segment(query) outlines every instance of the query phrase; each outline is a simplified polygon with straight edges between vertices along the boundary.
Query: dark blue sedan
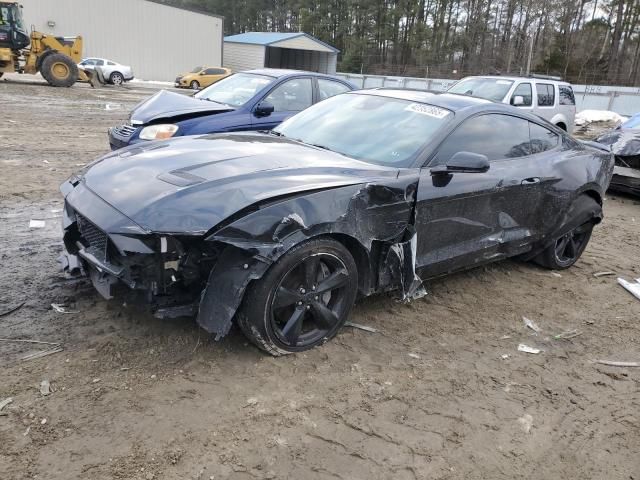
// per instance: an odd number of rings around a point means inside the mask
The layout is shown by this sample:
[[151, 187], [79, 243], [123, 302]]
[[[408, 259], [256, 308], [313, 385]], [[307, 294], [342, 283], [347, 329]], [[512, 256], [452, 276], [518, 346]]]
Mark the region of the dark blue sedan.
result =
[[260, 69], [235, 74], [223, 79], [192, 96], [188, 96], [163, 90], [138, 105], [131, 113], [129, 122], [109, 129], [109, 143], [113, 150], [143, 141], [158, 140], [179, 136], [238, 131], [270, 130], [289, 117], [324, 99], [355, 89], [350, 83], [331, 76], [309, 72], [272, 69]]

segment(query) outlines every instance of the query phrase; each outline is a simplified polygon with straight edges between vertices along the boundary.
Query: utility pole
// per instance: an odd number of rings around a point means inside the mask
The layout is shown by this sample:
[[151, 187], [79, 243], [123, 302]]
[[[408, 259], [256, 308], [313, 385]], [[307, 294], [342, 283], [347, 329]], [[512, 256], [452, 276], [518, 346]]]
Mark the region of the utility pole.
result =
[[530, 46], [527, 64], [526, 72], [526, 76], [529, 76], [531, 73], [531, 68], [532, 56], [534, 45], [534, 35], [532, 35], [530, 39]]

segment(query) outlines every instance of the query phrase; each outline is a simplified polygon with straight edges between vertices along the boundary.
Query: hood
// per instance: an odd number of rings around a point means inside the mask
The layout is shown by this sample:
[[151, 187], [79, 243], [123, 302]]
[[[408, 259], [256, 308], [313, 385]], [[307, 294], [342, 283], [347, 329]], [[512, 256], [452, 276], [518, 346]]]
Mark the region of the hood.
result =
[[394, 179], [397, 175], [398, 169], [369, 164], [272, 135], [256, 134], [223, 134], [181, 138], [132, 146], [104, 157], [87, 168], [82, 179], [85, 186], [147, 231], [168, 233], [203, 234], [233, 214], [255, 203], [275, 197], [306, 191], [358, 184], [383, 179]]
[[145, 124], [157, 120], [196, 114], [205, 114], [218, 113], [232, 111], [233, 108], [223, 104], [206, 100], [202, 100], [182, 94], [162, 90], [151, 97], [134, 108], [130, 116], [133, 124]]
[[640, 155], [640, 129], [616, 129], [608, 131], [596, 138], [596, 142], [610, 146], [613, 153], [619, 156], [635, 156]]

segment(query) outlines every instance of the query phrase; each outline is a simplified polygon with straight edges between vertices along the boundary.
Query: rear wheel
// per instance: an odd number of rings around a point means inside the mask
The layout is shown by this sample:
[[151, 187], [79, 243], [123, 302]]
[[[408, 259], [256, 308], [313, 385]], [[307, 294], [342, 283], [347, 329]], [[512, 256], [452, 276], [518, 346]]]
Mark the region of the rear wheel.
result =
[[194, 80], [190, 83], [190, 88], [194, 90], [198, 90], [200, 89], [200, 85], [198, 81]]
[[[579, 225], [558, 238], [540, 254], [533, 261], [544, 267], [551, 269], [565, 269], [570, 267], [576, 263], [586, 248], [590, 239], [594, 225], [593, 221], [590, 220]], [[598, 211], [601, 207], [593, 198], [583, 195], [577, 201], [574, 206], [581, 205], [583, 211]]]
[[119, 72], [114, 72], [110, 75], [109, 79], [110, 83], [117, 86], [121, 85], [124, 83], [124, 79], [123, 75]]
[[277, 261], [260, 280], [252, 284], [245, 297], [237, 318], [240, 327], [248, 338], [261, 349], [275, 356], [308, 350], [329, 340], [335, 336], [348, 317], [357, 294], [357, 269], [354, 259], [346, 248], [338, 242], [330, 239], [317, 239], [305, 242], [293, 248]]
[[66, 55], [59, 53], [52, 53], [45, 58], [42, 62], [40, 69], [41, 74], [50, 85], [57, 87], [70, 87], [78, 80], [78, 68], [71, 58]]

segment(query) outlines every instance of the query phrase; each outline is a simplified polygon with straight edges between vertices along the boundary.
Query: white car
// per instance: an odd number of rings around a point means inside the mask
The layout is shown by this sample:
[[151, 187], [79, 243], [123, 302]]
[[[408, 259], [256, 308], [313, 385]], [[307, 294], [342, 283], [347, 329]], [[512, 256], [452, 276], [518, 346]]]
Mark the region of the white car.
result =
[[132, 69], [130, 66], [123, 65], [108, 59], [100, 58], [85, 58], [78, 64], [81, 68], [95, 71], [96, 67], [100, 68], [104, 76], [105, 80], [114, 85], [120, 85], [127, 81], [131, 81], [134, 77]]
[[528, 77], [506, 76], [477, 76], [465, 77], [449, 88], [447, 92], [478, 97], [501, 103], [509, 104], [537, 115], [570, 133], [573, 132], [576, 111], [574, 94], [570, 84], [554, 77], [539, 75], [532, 75]]

